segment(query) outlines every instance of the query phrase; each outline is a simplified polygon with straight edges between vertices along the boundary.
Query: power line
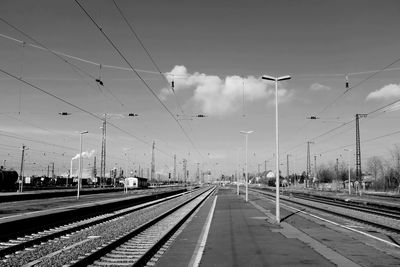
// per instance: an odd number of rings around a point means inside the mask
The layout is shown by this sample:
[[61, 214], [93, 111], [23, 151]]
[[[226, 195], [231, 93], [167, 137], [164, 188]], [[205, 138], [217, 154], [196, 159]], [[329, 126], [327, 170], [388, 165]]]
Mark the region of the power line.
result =
[[[342, 93], [336, 97], [333, 101], [324, 107], [321, 111], [314, 115], [318, 116], [324, 112], [330, 107], [333, 105], [341, 98], [347, 93], [351, 90], [359, 86], [378, 74], [386, 70], [396, 70], [400, 69], [400, 68], [388, 68], [391, 66], [395, 64], [400, 61], [400, 58], [398, 58], [389, 64], [378, 70], [371, 71], [355, 72], [347, 74], [332, 74], [332, 76], [346, 76], [351, 75], [366, 74], [370, 73], [372, 74], [360, 81], [354, 85], [348, 88]], [[310, 140], [312, 140], [318, 138], [327, 134], [355, 120], [352, 120], [325, 133]], [[301, 130], [306, 127], [306, 126], [309, 122], [309, 121], [304, 124], [304, 126], [299, 128], [296, 132], [297, 135], [300, 130]], [[381, 109], [385, 108], [386, 106], [372, 112], [371, 113], [371, 114], [380, 110]], [[393, 104], [400, 101], [400, 99], [392, 103]], [[390, 105], [392, 104], [388, 104], [388, 106]]]
[[[133, 71], [131, 70], [133, 69], [124, 67], [105, 64], [101, 64], [97, 62], [72, 55], [54, 50], [50, 50], [54, 53], [64, 57], [72, 59], [89, 64], [93, 65], [98, 66], [102, 65], [103, 68], [107, 68], [112, 69], [127, 71]], [[4, 34], [0, 34], [0, 37], [2, 37], [9, 40], [20, 43], [24, 43], [29, 46], [42, 50], [46, 51], [51, 49], [47, 49], [44, 47], [40, 46], [29, 43]], [[136, 71], [145, 73], [154, 74], [159, 74], [158, 72], [154, 71], [139, 69], [135, 69]], [[167, 74], [169, 73], [164, 73]]]
[[[355, 88], [359, 86], [369, 80], [373, 77], [380, 73], [386, 69], [400, 61], [400, 58], [397, 58], [397, 59], [380, 69], [373, 72], [372, 73], [372, 74], [363, 79], [354, 85], [348, 88], [331, 102], [331, 103], [324, 107], [317, 115], [319, 115], [326, 111], [326, 110], [334, 104], [342, 97], [350, 91]], [[371, 73], [369, 72], [361, 72], [364, 73]]]
[[[339, 95], [337, 98], [335, 98], [333, 102], [326, 106], [318, 113], [317, 112], [318, 115], [322, 113], [335, 103], [344, 95], [351, 90], [359, 86], [373, 77], [378, 74], [387, 69], [391, 66], [395, 64], [400, 61], [400, 57], [392, 62], [381, 69], [379, 70], [373, 71], [371, 75], [370, 75], [353, 86], [352, 86]], [[355, 121], [355, 119], [351, 119], [353, 120], [346, 122], [315, 137], [310, 139], [310, 140], [314, 140], [321, 137], [326, 135]], [[400, 102], [400, 98], [390, 103], [368, 113], [367, 114], [369, 115], [377, 112], [385, 108], [398, 102]], [[285, 152], [288, 152], [297, 147], [304, 144], [304, 142], [300, 144], [295, 146], [295, 147], [288, 150]], [[371, 73], [370, 70], [369, 72], [365, 72], [353, 73], [354, 74], [358, 74]], [[295, 132], [298, 133], [298, 131]]]
[[[1, 131], [0, 134], [0, 136], [3, 136], [15, 139], [27, 141], [38, 143], [50, 146], [58, 147], [60, 148], [72, 150], [76, 151], [76, 149], [74, 148], [63, 146], [47, 142], [38, 140], [32, 139], [25, 137], [17, 136], [14, 134], [5, 134], [4, 131]], [[1, 133], [2, 132], [4, 133]]]
[[[353, 76], [367, 74], [374, 73], [378, 71], [393, 71], [400, 70], [400, 68], [387, 68], [383, 70], [369, 70], [356, 72], [344, 73], [336, 73], [314, 74], [293, 74], [292, 76], [296, 78], [311, 77], [309, 78], [318, 77], [338, 77]], [[97, 66], [102, 65], [103, 68], [107, 68], [111, 69], [127, 71], [131, 71], [133, 69], [120, 66], [111, 65], [107, 64], [101, 64], [92, 60], [86, 59], [77, 56], [54, 50], [50, 50], [61, 56], [83, 62], [89, 64]], [[0, 33], [0, 37], [16, 42], [23, 44], [25, 42], [19, 39]], [[155, 71], [140, 69], [136, 68], [135, 70], [139, 72], [153, 74], [159, 74], [159, 72]], [[48, 50], [43, 47], [26, 42], [25, 43], [26, 45], [42, 50]], [[161, 74], [172, 75], [170, 72], [163, 72]], [[187, 76], [179, 75], [180, 76], [174, 75], [180, 77], [185, 77]]]
[[[98, 80], [92, 75], [75, 64], [72, 63], [65, 59], [62, 55], [63, 54], [52, 50], [45, 46], [45, 45], [26, 33], [6, 20], [0, 17], [1, 22], [2, 21], [10, 27], [35, 43], [39, 45], [38, 46], [30, 45], [43, 50], [49, 52], [71, 67], [74, 71], [76, 73], [84, 80], [84, 77], [80, 74], [82, 73], [87, 76], [91, 78], [92, 80], [97, 82]], [[105, 88], [110, 95], [122, 106], [123, 106], [123, 104], [106, 86]], [[18, 40], [20, 42], [24, 45], [26, 45], [26, 42]], [[9, 38], [8, 39], [16, 41], [17, 39], [13, 38]], [[99, 90], [101, 91], [97, 83], [96, 83]], [[105, 85], [101, 82], [103, 87]], [[3, 37], [6, 35], [2, 35]], [[91, 86], [90, 84], [87, 85]]]
[[179, 126], [182, 131], [187, 138], [198, 153], [199, 155], [203, 157], [199, 150], [197, 148], [193, 141], [187, 133], [181, 124], [177, 119], [175, 116], [168, 108], [154, 91], [149, 85], [134, 68], [117, 46], [114, 43], [110, 38], [97, 23], [93, 18], [79, 2], [78, 0], [74, 0], [77, 4], [86, 15], [92, 22], [105, 38], [121, 57], [125, 62], [142, 82], [149, 91], [158, 101], [170, 115], [176, 122]]
[[[115, 0], [113, 0], [113, 2], [116, 8], [123, 19], [129, 28], [131, 33], [135, 36], [136, 39], [140, 44], [143, 49], [144, 50], [154, 66], [157, 70], [160, 75], [161, 75], [163, 79], [168, 85], [169, 87], [169, 82], [161, 71], [159, 67], [151, 55], [148, 49], [147, 49], [134, 29], [131, 23], [129, 22], [124, 14], [118, 5]], [[178, 106], [182, 114], [184, 114], [184, 112], [180, 104], [174, 89], [172, 86], [172, 91], [174, 95]]]
[[95, 77], [81, 68], [74, 64], [70, 62], [61, 56], [60, 55], [59, 53], [54, 53], [56, 52], [48, 48], [43, 44], [21, 30], [15, 26], [10, 23], [6, 20], [0, 17], [0, 20], [7, 25], [27, 38], [31, 40], [35, 43], [37, 43], [40, 47], [41, 48], [49, 52], [54, 55], [58, 58], [72, 67], [72, 68], [77, 70], [92, 78], [93, 80], [97, 79]]
[[[48, 48], [44, 45], [29, 35], [7, 21], [1, 18], [0, 19], [1, 20], [12, 28], [39, 45], [28, 44], [31, 46], [43, 50], [47, 51], [51, 53], [64, 62], [70, 65], [75, 72], [83, 79], [84, 79], [79, 72], [79, 71], [90, 77], [93, 81], [94, 79], [97, 83], [97, 78], [90, 74], [85, 71], [74, 64], [71, 63], [61, 56], [68, 56], [76, 59], [78, 58], [59, 52], [57, 52]], [[123, 104], [107, 87], [102, 84], [112, 97], [123, 107]], [[1, 36], [14, 41], [24, 44], [26, 44], [25, 42], [5, 35], [1, 35]], [[125, 133], [131, 136], [133, 135], [113, 124], [109, 124]], [[132, 136], [142, 142], [148, 145], [150, 145], [149, 143], [143, 140], [136, 136]], [[169, 156], [167, 153], [157, 148], [157, 150], [164, 154]], [[67, 104], [70, 104], [75, 107], [87, 113], [87, 112], [72, 104], [68, 102]], [[94, 115], [98, 120], [99, 116]], [[9, 75], [13, 78], [17, 77], [15, 76]], [[100, 91], [99, 85], [96, 83], [99, 89]], [[102, 64], [96, 64], [100, 66]], [[40, 88], [34, 88], [40, 90]], [[29, 82], [28, 84], [32, 86]], [[89, 62], [91, 61], [84, 61]], [[51, 96], [55, 97], [54, 95]]]
[[[37, 90], [54, 98], [83, 112], [101, 121], [104, 119], [95, 114], [70, 102], [47, 91], [31, 83], [4, 70], [0, 68], [0, 72], [1, 72], [25, 84]], [[150, 144], [146, 141], [121, 128], [116, 125], [112, 123], [108, 123], [108, 124], [126, 134], [136, 139], [141, 142], [150, 146]], [[157, 149], [159, 151], [164, 154], [168, 156], [170, 156], [169, 154], [161, 150]]]

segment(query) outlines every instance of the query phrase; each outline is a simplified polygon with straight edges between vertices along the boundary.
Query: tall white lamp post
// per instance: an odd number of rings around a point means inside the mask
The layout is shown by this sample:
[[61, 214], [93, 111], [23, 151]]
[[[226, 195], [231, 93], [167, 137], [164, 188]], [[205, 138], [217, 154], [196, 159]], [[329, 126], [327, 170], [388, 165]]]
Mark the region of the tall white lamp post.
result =
[[239, 195], [239, 154], [240, 148], [237, 148], [237, 152], [236, 167], [236, 175], [237, 191], [237, 195]]
[[288, 75], [279, 77], [273, 77], [265, 75], [264, 76], [263, 74], [262, 79], [273, 81], [275, 82], [275, 98], [276, 126], [276, 154], [275, 152], [276, 160], [276, 171], [275, 175], [276, 179], [276, 219], [279, 224], [280, 222], [280, 217], [279, 196], [279, 140], [278, 119], [278, 81], [288, 80], [292, 78]]
[[350, 160], [350, 156], [352, 149], [345, 149], [347, 148], [343, 149], [348, 152], [348, 187], [349, 195], [351, 195], [351, 176], [350, 178], [351, 173]]
[[254, 132], [252, 131], [241, 131], [239, 132], [245, 135], [245, 188], [246, 194], [245, 199], [247, 203], [248, 201], [248, 155], [247, 157], [248, 151], [248, 135]]
[[79, 173], [78, 180], [77, 195], [77, 199], [79, 199], [80, 195], [81, 180], [82, 176], [82, 135], [88, 133], [88, 131], [84, 131], [80, 133], [80, 146], [79, 163]]

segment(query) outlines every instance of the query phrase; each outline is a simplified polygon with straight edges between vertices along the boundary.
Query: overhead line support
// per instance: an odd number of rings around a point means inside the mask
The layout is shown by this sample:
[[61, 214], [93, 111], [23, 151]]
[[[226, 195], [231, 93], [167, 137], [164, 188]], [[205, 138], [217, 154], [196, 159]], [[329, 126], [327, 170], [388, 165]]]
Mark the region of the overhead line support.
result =
[[367, 114], [357, 114], [355, 115], [356, 119], [356, 179], [357, 181], [361, 181], [362, 176], [361, 163], [361, 159], [360, 140], [360, 135], [359, 122], [359, 118], [363, 118], [367, 117]]

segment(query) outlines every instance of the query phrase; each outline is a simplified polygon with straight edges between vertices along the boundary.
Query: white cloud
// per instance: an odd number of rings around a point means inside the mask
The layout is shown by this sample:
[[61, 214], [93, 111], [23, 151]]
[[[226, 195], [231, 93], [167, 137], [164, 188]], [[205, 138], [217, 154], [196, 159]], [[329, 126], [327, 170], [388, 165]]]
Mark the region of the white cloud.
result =
[[[244, 86], [244, 97], [246, 102], [253, 102], [267, 99], [267, 103], [274, 104], [274, 88], [273, 83], [262, 80], [253, 76], [249, 76], [244, 78], [236, 75], [232, 76], [228, 76], [224, 79], [214, 75], [208, 75], [196, 72], [192, 74], [188, 73], [185, 66], [175, 66], [167, 76], [170, 83], [174, 79], [175, 89], [175, 93], [185, 90], [193, 90], [193, 95], [191, 99], [201, 108], [201, 111], [208, 115], [223, 115], [234, 112], [240, 109], [243, 98], [243, 84]], [[280, 98], [280, 102], [285, 102], [294, 94], [285, 89], [279, 89], [278, 93]], [[172, 94], [172, 90], [164, 87], [161, 91], [160, 97], [165, 100]]]
[[393, 97], [400, 97], [400, 83], [399, 85], [393, 84], [389, 84], [378, 90], [372, 92], [368, 94], [366, 100], [372, 100], [376, 99], [378, 100], [380, 99], [387, 100]]
[[[95, 153], [95, 150], [93, 150], [89, 151], [91, 152], [87, 151], [82, 152], [82, 157], [84, 158], [88, 158], [92, 157]], [[76, 154], [71, 160], [79, 159], [78, 158], [80, 157], [80, 153]]]
[[310, 86], [310, 90], [315, 91], [327, 91], [331, 89], [331, 87], [317, 83], [315, 83]]

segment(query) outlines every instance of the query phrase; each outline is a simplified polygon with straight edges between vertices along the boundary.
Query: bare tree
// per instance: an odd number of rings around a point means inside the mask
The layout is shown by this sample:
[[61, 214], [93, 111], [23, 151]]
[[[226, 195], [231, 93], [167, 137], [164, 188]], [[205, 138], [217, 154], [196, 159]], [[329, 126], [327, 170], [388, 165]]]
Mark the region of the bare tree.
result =
[[397, 182], [397, 187], [398, 185], [397, 191], [400, 192], [400, 145], [396, 144], [395, 144], [393, 149], [390, 151], [394, 162], [395, 176], [394, 176]]
[[370, 172], [374, 178], [375, 182], [377, 181], [378, 175], [383, 173], [383, 163], [381, 158], [377, 156], [371, 156], [367, 161], [367, 168], [368, 172]]

